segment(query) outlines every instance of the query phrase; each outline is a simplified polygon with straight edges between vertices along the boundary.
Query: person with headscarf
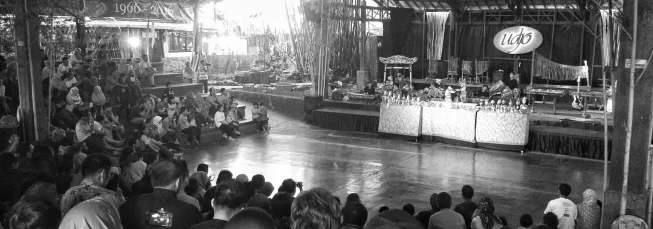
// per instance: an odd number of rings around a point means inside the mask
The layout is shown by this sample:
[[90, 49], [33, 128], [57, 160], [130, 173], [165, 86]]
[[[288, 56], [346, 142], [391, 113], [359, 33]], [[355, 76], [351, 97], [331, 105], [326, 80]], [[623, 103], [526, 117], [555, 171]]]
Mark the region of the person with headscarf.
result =
[[63, 218], [59, 228], [63, 229], [121, 229], [122, 227], [117, 207], [115, 206], [109, 201], [101, 197], [95, 197], [95, 198], [82, 202], [71, 209]]
[[66, 97], [67, 104], [70, 105], [80, 105], [82, 104], [82, 100], [80, 95], [79, 93], [79, 89], [76, 87], [72, 87], [69, 91]]
[[92, 99], [92, 101], [94, 105], [96, 104], [101, 106], [105, 104], [107, 101], [105, 96], [104, 95], [100, 86], [95, 86], [93, 90]]
[[601, 207], [597, 203], [596, 195], [597, 195], [595, 191], [591, 189], [588, 189], [583, 192], [583, 203], [577, 204], [578, 214], [577, 228], [584, 229], [596, 229], [600, 228], [601, 218]]
[[471, 229], [498, 229], [502, 228], [502, 220], [494, 214], [495, 209], [491, 198], [487, 197], [483, 197], [479, 203], [479, 212], [478, 216], [474, 217], [471, 224]]

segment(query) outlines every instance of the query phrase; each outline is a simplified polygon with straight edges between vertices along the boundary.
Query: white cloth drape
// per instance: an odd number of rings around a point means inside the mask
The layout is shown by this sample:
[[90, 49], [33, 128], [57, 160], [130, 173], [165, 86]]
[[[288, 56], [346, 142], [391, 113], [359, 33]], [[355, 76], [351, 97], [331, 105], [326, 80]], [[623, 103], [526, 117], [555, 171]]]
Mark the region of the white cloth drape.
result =
[[442, 54], [443, 44], [445, 33], [445, 26], [450, 12], [427, 12], [427, 21], [428, 25], [427, 40], [427, 54], [429, 62], [429, 72], [435, 73], [437, 67], [436, 60], [441, 60]]
[[[601, 21], [600, 25], [602, 34], [601, 35], [601, 46], [603, 66], [609, 66], [611, 59], [611, 48], [613, 48], [616, 54], [620, 53], [619, 52], [620, 46], [620, 38], [619, 40], [621, 29], [620, 25], [617, 20], [613, 19], [613, 27], [614, 31], [612, 35], [614, 36], [610, 38], [610, 28], [609, 24], [610, 20], [610, 13], [606, 10], [601, 10]], [[618, 63], [618, 55], [616, 55], [616, 63]]]

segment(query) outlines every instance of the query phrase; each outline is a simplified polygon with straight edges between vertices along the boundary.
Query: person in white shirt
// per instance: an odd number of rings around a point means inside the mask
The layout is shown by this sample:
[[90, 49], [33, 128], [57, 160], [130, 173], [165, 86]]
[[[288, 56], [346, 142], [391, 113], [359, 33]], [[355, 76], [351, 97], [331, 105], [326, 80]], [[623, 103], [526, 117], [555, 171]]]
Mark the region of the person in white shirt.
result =
[[575, 221], [577, 217], [577, 207], [571, 200], [567, 199], [571, 192], [571, 186], [565, 183], [561, 183], [559, 187], [559, 198], [550, 201], [545, 209], [544, 213], [553, 212], [558, 218], [558, 229], [574, 229], [575, 225]]

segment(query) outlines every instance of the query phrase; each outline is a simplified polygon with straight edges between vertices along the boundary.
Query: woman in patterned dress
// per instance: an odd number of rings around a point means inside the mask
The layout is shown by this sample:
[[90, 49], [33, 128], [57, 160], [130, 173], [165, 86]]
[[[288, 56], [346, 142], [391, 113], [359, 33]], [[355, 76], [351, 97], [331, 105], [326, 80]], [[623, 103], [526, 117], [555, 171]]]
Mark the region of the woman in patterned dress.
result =
[[600, 228], [601, 208], [597, 203], [596, 194], [595, 190], [588, 189], [583, 192], [583, 202], [578, 204], [577, 207], [578, 211], [578, 215], [577, 228], [584, 229], [596, 229]]

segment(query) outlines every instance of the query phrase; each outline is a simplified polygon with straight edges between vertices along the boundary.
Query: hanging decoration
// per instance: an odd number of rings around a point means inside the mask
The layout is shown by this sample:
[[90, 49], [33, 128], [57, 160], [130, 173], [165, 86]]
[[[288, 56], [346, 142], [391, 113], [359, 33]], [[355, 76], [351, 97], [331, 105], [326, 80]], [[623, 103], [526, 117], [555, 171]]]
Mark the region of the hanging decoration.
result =
[[552, 61], [534, 52], [533, 59], [534, 57], [533, 66], [533, 75], [544, 79], [557, 80], [576, 80], [579, 78], [588, 78], [588, 66], [573, 66], [561, 64]]
[[[620, 25], [616, 19], [613, 20], [613, 26], [614, 30], [612, 34], [614, 37], [610, 37], [610, 13], [606, 10], [600, 10], [601, 20], [601, 24], [600, 22], [601, 30], [601, 50], [602, 56], [603, 66], [609, 66], [612, 60], [611, 53], [611, 48], [616, 51], [614, 52], [619, 54], [620, 44], [620, 38], [619, 40], [621, 30]], [[618, 63], [618, 55], [615, 55], [616, 63]]]
[[445, 34], [445, 26], [450, 12], [427, 12], [428, 29], [427, 40], [427, 52], [429, 63], [429, 72], [435, 73], [437, 70], [436, 60], [441, 60], [443, 45], [444, 38]]

